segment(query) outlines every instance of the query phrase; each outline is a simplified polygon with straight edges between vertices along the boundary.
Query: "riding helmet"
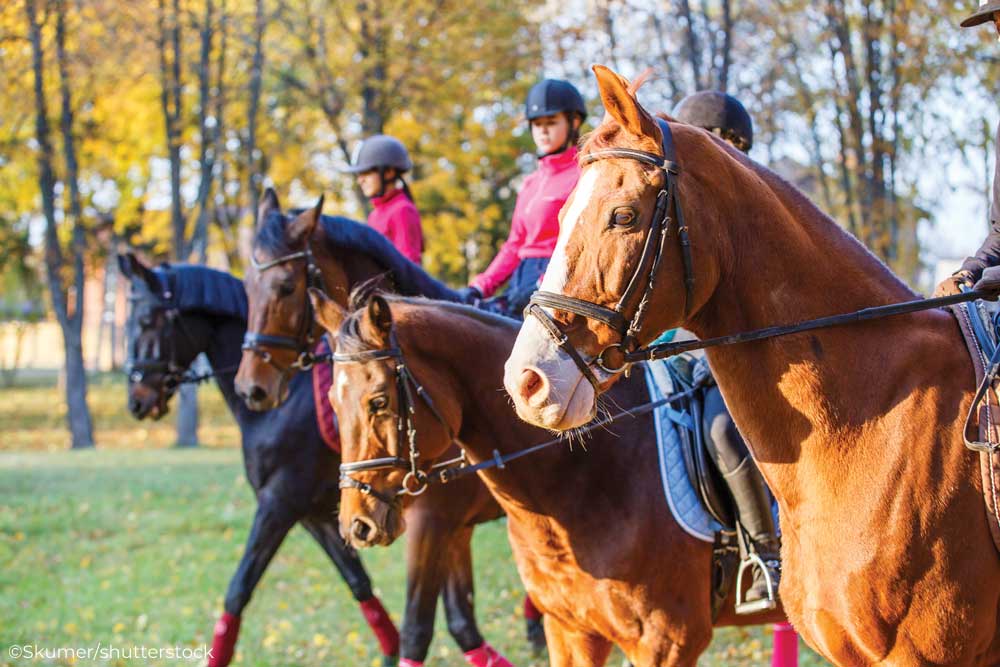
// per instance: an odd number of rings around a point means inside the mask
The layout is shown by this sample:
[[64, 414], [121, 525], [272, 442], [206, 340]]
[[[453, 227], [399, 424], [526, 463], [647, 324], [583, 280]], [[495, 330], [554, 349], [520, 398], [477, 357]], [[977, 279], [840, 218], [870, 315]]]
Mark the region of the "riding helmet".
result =
[[973, 27], [988, 22], [993, 21], [994, 14], [1000, 10], [1000, 1], [994, 0], [980, 0], [979, 7], [977, 11], [961, 22], [960, 27], [965, 28]]
[[544, 79], [531, 88], [527, 97], [525, 115], [529, 121], [542, 117], [556, 114], [561, 112], [578, 114], [582, 122], [587, 116], [586, 107], [582, 96], [575, 86], [567, 81], [554, 79]]
[[753, 143], [753, 124], [750, 116], [743, 105], [734, 97], [719, 91], [699, 91], [686, 97], [678, 104], [673, 113], [674, 117], [683, 122], [706, 129], [733, 143], [737, 148], [745, 152], [749, 151]]
[[358, 173], [381, 168], [394, 168], [401, 173], [412, 169], [413, 164], [407, 150], [401, 141], [391, 136], [382, 134], [370, 136], [357, 145], [353, 154], [350, 165], [344, 170], [350, 173]]

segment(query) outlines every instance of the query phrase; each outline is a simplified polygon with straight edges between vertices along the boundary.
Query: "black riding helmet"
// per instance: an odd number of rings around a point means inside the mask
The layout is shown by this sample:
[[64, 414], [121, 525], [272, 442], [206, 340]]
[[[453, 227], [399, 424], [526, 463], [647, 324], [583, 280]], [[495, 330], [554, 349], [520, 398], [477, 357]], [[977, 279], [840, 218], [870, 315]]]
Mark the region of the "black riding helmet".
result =
[[719, 91], [699, 91], [686, 97], [678, 104], [673, 113], [674, 117], [685, 123], [706, 129], [717, 134], [725, 140], [730, 142], [741, 151], [748, 152], [753, 144], [753, 122], [745, 107], [734, 97]]
[[560, 113], [565, 113], [570, 121], [570, 131], [563, 146], [552, 153], [559, 153], [565, 150], [578, 139], [578, 129], [574, 130], [572, 126], [572, 120], [574, 116], [579, 117], [581, 125], [587, 114], [585, 103], [582, 96], [575, 86], [567, 81], [554, 79], [545, 79], [533, 85], [528, 94], [525, 107], [525, 114], [529, 123], [535, 119]]
[[531, 88], [527, 96], [525, 116], [529, 121], [545, 116], [553, 115], [561, 112], [578, 114], [582, 122], [586, 117], [587, 113], [583, 98], [577, 88], [567, 81], [552, 79], [544, 79]]

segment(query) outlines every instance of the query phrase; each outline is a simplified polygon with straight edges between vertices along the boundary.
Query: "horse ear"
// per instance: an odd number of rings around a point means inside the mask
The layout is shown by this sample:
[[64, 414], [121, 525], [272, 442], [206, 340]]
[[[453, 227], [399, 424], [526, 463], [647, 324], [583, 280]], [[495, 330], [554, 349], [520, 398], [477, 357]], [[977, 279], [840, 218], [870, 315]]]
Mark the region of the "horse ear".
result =
[[335, 301], [326, 295], [326, 293], [319, 289], [311, 286], [308, 290], [308, 295], [313, 307], [315, 314], [315, 318], [330, 334], [335, 336], [339, 330], [342, 323], [347, 315], [347, 311]]
[[299, 214], [296, 218], [289, 222], [287, 228], [287, 236], [292, 243], [300, 243], [311, 237], [316, 228], [321, 215], [322, 208], [325, 196], [321, 195], [317, 203], [312, 209], [308, 209]]
[[133, 253], [129, 252], [125, 253], [119, 253], [117, 256], [118, 267], [121, 274], [130, 279], [136, 276], [136, 272], [133, 267], [138, 263], [138, 260]]
[[384, 345], [387, 341], [392, 325], [392, 316], [388, 301], [382, 296], [377, 294], [372, 296], [368, 303], [367, 312], [367, 320], [369, 331], [369, 335], [380, 340]]
[[118, 255], [118, 260], [119, 268], [122, 274], [131, 280], [140, 279], [147, 283], [150, 288], [155, 291], [159, 289], [159, 283], [151, 269], [146, 265], [132, 252], [123, 253]]
[[622, 127], [632, 134], [638, 136], [655, 136], [658, 130], [654, 119], [638, 102], [628, 80], [603, 65], [593, 65], [593, 70], [597, 79], [602, 102], [607, 114], [619, 122]]
[[267, 218], [269, 213], [273, 211], [281, 212], [280, 205], [277, 194], [273, 188], [267, 187], [264, 192], [259, 205], [257, 221], [258, 221], [258, 228]]

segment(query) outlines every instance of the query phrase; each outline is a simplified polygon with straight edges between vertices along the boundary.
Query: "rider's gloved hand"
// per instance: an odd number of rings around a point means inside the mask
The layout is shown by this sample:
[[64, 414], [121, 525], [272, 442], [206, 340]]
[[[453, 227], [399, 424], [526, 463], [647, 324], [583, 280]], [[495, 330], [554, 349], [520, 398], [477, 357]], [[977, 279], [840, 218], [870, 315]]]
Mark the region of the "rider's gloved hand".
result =
[[969, 270], [961, 270], [942, 281], [937, 287], [933, 295], [934, 298], [954, 295], [961, 293], [961, 289], [962, 285], [972, 288], [976, 280], [974, 276]]
[[461, 302], [468, 304], [474, 304], [483, 299], [483, 293], [476, 287], [472, 286], [468, 286], [457, 291]]

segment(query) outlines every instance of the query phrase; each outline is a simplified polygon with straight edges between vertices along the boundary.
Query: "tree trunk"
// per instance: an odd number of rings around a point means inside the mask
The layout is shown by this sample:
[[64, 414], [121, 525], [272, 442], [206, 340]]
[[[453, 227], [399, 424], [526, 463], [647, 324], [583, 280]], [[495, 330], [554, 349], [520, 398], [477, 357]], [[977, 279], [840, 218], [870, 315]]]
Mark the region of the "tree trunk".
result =
[[[161, 80], [161, 105], [164, 118], [170, 173], [171, 203], [171, 222], [173, 237], [173, 256], [176, 261], [182, 261], [189, 255], [186, 234], [186, 219], [183, 212], [181, 185], [181, 133], [180, 124], [182, 112], [181, 81], [182, 61], [181, 38], [181, 21], [179, 0], [172, 0], [172, 15], [168, 19], [166, 0], [158, 0], [157, 33], [157, 42]], [[178, 446], [196, 446], [198, 442], [197, 432], [198, 410], [196, 389], [184, 384], [178, 392], [176, 434]]]
[[[81, 329], [83, 310], [82, 257], [78, 256], [74, 264], [76, 295], [73, 316], [69, 314], [68, 303], [60, 270], [64, 259], [57, 232], [55, 210], [55, 177], [53, 167], [54, 154], [51, 142], [44, 85], [44, 53], [40, 26], [38, 22], [35, 0], [24, 0], [32, 52], [32, 61], [34, 80], [36, 135], [39, 157], [39, 183], [45, 218], [45, 265], [53, 307], [63, 334], [66, 372], [65, 385], [68, 424], [71, 436], [71, 445], [74, 449], [94, 447], [92, 420], [86, 400], [86, 380], [81, 341]], [[58, 16], [57, 41], [60, 57], [64, 57], [64, 16], [61, 10]], [[79, 217], [74, 222], [73, 238], [75, 243], [83, 238]], [[60, 79], [61, 90], [68, 91], [68, 83]], [[60, 62], [60, 73], [64, 73], [64, 62]], [[67, 101], [64, 98], [64, 116]]]
[[265, 23], [263, 0], [255, 0], [254, 36], [254, 50], [250, 75], [248, 108], [247, 149], [247, 161], [249, 173], [247, 186], [249, 191], [250, 203], [255, 228], [256, 228], [260, 193], [261, 177], [259, 170], [259, 160], [256, 155], [257, 124], [262, 81], [263, 59], [263, 39]]

